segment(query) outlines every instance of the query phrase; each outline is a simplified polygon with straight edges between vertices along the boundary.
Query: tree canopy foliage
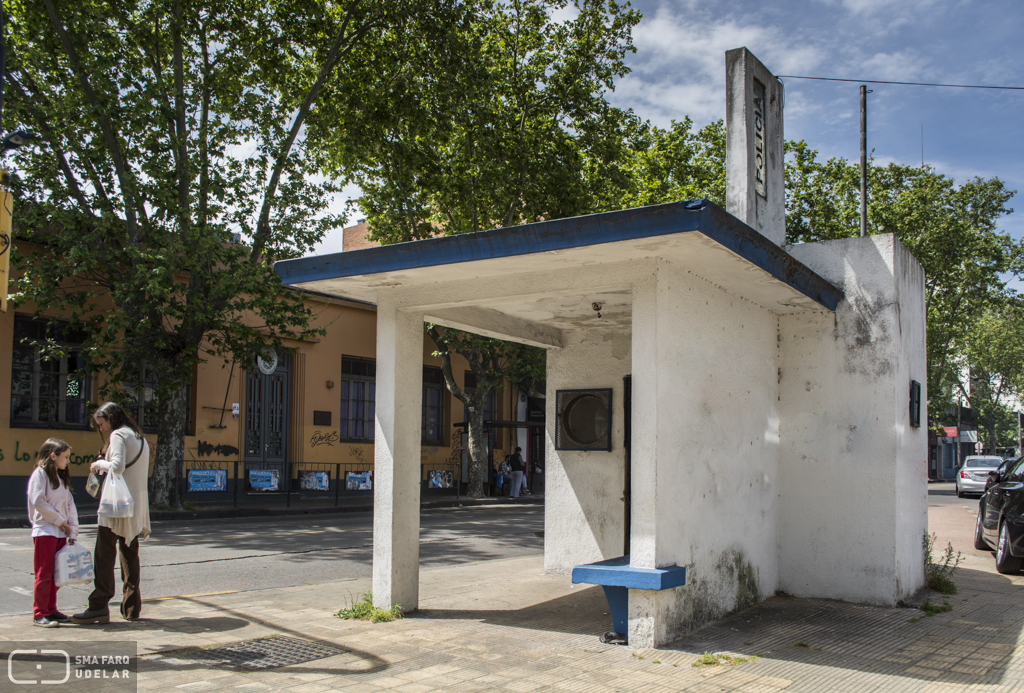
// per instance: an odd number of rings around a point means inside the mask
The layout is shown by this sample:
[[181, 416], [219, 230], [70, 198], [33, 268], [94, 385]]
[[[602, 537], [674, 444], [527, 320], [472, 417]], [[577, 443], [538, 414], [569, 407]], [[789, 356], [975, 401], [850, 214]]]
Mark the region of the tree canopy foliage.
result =
[[297, 294], [284, 291], [271, 262], [304, 254], [342, 220], [326, 211], [337, 184], [313, 176], [318, 170], [303, 131], [308, 120], [319, 115], [325, 85], [340, 73], [357, 80], [371, 71], [375, 58], [393, 49], [388, 40], [404, 30], [426, 34], [448, 23], [450, 3], [426, 0], [330, 1], [177, 0], [72, 2], [63, 0], [9, 3], [8, 77], [5, 128], [22, 127], [41, 134], [41, 147], [19, 151], [14, 185], [20, 202], [15, 236], [35, 242], [40, 250], [18, 260], [23, 276], [14, 286], [16, 300], [65, 311], [73, 324], [89, 328], [85, 349], [95, 369], [108, 373], [105, 396], [138, 379], [144, 366], [157, 377], [160, 427], [153, 484], [154, 502], [178, 504], [177, 482], [184, 453], [185, 391], [195, 365], [212, 355], [245, 364], [266, 348], [281, 348], [283, 339], [316, 333], [313, 309]]
[[[344, 143], [335, 140], [337, 122], [318, 120], [312, 134], [321, 144], [326, 167], [353, 178], [364, 192], [358, 203], [366, 215], [374, 241], [394, 243], [444, 234], [456, 234], [588, 213], [608, 206], [608, 197], [629, 178], [619, 165], [640, 124], [633, 113], [612, 107], [605, 97], [615, 78], [627, 73], [624, 56], [633, 50], [630, 34], [640, 15], [629, 7], [604, 0], [481, 0], [465, 5], [466, 13], [439, 45], [437, 36], [406, 36], [405, 51], [380, 64], [369, 90], [381, 97], [360, 103], [361, 119], [347, 122]], [[342, 79], [332, 87], [342, 100], [348, 80]]]
[[975, 413], [988, 450], [993, 451], [1002, 447], [1016, 447], [1018, 431], [1014, 414], [1007, 401], [1020, 401], [1024, 394], [1024, 305], [1019, 298], [1014, 297], [1003, 304], [988, 308], [974, 318], [965, 332], [953, 339], [957, 353], [954, 386], [963, 400]]
[[[617, 205], [632, 176], [625, 168], [627, 156], [644, 131], [634, 113], [612, 107], [605, 98], [616, 78], [626, 74], [625, 55], [633, 50], [630, 32], [641, 16], [633, 10], [610, 0], [479, 0], [461, 5], [464, 12], [445, 35], [403, 34], [403, 50], [379, 62], [366, 91], [372, 96], [311, 121], [310, 133], [325, 169], [357, 181], [363, 193], [358, 203], [367, 217], [372, 239], [385, 244], [471, 232], [590, 213]], [[448, 388], [469, 409], [470, 496], [482, 495], [487, 473], [482, 403], [507, 380], [520, 385], [544, 370], [542, 350], [434, 326], [428, 331], [438, 347]], [[451, 373], [451, 353], [463, 354], [477, 378], [472, 394], [458, 387]], [[342, 74], [328, 87], [330, 100], [347, 105], [349, 78]]]

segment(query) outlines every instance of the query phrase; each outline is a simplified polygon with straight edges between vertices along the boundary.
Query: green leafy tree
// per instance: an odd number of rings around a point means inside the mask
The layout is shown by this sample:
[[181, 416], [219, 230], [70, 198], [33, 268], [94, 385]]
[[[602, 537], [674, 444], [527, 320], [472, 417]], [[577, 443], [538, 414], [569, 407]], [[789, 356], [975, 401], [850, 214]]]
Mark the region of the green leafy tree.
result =
[[[443, 374], [449, 391], [467, 407], [469, 420], [468, 443], [470, 460], [467, 494], [471, 497], [482, 497], [487, 479], [487, 456], [485, 446], [484, 409], [489, 395], [502, 390], [506, 382], [528, 389], [545, 378], [545, 352], [539, 348], [480, 336], [431, 324], [427, 330], [437, 347], [434, 355], [441, 358]], [[452, 353], [464, 356], [476, 378], [476, 387], [471, 393], [459, 387], [455, 380], [452, 367]]]
[[724, 207], [726, 192], [725, 157], [725, 129], [722, 119], [695, 130], [691, 119], [687, 117], [682, 121], [673, 121], [667, 130], [645, 124], [629, 151], [623, 168], [628, 175], [627, 184], [618, 191], [616, 208], [631, 208], [674, 201], [704, 198]]
[[980, 429], [985, 433], [984, 440], [989, 451], [1017, 445], [1017, 431], [1015, 418], [1008, 402], [1019, 401], [1024, 394], [1024, 309], [1019, 300], [1014, 300], [999, 308], [986, 311], [975, 319], [966, 333], [954, 340], [962, 357], [956, 361], [960, 367], [957, 371], [956, 386], [969, 406], [975, 411]]
[[42, 0], [9, 3], [7, 130], [13, 123], [41, 134], [41, 148], [19, 154], [17, 237], [35, 242], [38, 251], [17, 260], [23, 277], [14, 285], [16, 301], [63, 310], [75, 326], [88, 328], [87, 352], [95, 369], [107, 374], [103, 397], [139, 380], [144, 365], [157, 377], [159, 436], [152, 487], [154, 502], [177, 506], [186, 421], [185, 387], [196, 364], [212, 356], [245, 364], [267, 348], [281, 348], [283, 339], [314, 334], [313, 312], [299, 293], [285, 291], [272, 268], [273, 260], [301, 255], [343, 220], [325, 212], [336, 186], [312, 176], [318, 172], [303, 133], [307, 121], [317, 115], [326, 84], [340, 72], [358, 74], [372, 69], [373, 55], [395, 31], [438, 20], [440, 2], [283, 0], [271, 3], [248, 0], [153, 0], [149, 2]]
[[[961, 349], [956, 340], [970, 331], [977, 316], [1003, 307], [1014, 292], [1006, 287], [1006, 274], [1019, 274], [1024, 260], [1024, 245], [997, 229], [999, 218], [1013, 211], [1005, 206], [1013, 194], [998, 178], [974, 178], [961, 185], [931, 169], [893, 165], [869, 167], [868, 206], [868, 233], [894, 233], [923, 266], [926, 277], [928, 388], [931, 403], [950, 404], [958, 387]], [[815, 151], [802, 141], [787, 143], [787, 241], [791, 243], [838, 239], [859, 235], [859, 166], [837, 157], [821, 163]]]
[[[387, 244], [585, 214], [614, 206], [630, 175], [624, 168], [630, 148], [643, 131], [634, 114], [611, 107], [605, 96], [616, 78], [628, 72], [623, 57], [634, 49], [629, 35], [640, 14], [611, 0], [480, 0], [462, 5], [464, 11], [445, 34], [402, 34], [402, 50], [376, 63], [376, 72], [357, 103], [350, 100], [350, 77], [341, 73], [327, 89], [338, 110], [311, 121], [310, 132], [325, 168], [355, 180], [364, 192], [358, 203], [366, 215], [373, 240]], [[508, 378], [524, 382], [544, 376], [542, 350], [432, 326], [449, 391], [469, 409], [470, 496], [482, 496], [486, 473], [483, 403]], [[469, 395], [457, 386], [451, 372], [451, 353], [463, 354], [476, 376], [477, 389]], [[572, 18], [556, 22], [554, 12], [571, 9]], [[343, 142], [336, 138], [340, 128], [346, 133]]]
[[[615, 78], [628, 72], [623, 57], [634, 49], [629, 35], [640, 16], [628, 6], [605, 0], [482, 0], [466, 4], [466, 13], [438, 49], [437, 37], [407, 36], [403, 52], [380, 64], [369, 92], [380, 97], [358, 103], [359, 119], [318, 120], [311, 136], [319, 140], [326, 167], [355, 179], [364, 193], [358, 203], [366, 215], [373, 240], [390, 244], [444, 234], [457, 234], [588, 213], [607, 207], [610, 193], [624, 185], [629, 176], [620, 167], [631, 138], [639, 132], [639, 121], [632, 113], [611, 107], [605, 97]], [[574, 18], [555, 22], [551, 13], [569, 8], [576, 10]], [[340, 147], [332, 135], [341, 122], [346, 129], [346, 144]], [[342, 78], [331, 89], [344, 101], [348, 82]]]

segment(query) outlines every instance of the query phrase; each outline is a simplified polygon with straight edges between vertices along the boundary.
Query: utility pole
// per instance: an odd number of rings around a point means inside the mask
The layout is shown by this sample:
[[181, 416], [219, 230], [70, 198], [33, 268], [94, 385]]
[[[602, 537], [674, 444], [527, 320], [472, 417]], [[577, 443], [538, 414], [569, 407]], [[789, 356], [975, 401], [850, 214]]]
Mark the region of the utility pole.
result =
[[864, 238], [867, 234], [867, 94], [871, 92], [862, 84], [860, 90], [860, 236]]

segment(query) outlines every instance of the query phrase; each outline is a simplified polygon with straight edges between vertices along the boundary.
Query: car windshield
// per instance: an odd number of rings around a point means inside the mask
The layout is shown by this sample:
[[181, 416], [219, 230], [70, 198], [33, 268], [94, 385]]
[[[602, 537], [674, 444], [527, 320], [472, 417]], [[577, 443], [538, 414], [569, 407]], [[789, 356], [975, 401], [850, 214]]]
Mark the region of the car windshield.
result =
[[996, 457], [978, 457], [976, 458], [970, 458], [965, 461], [965, 466], [969, 468], [997, 468], [1003, 463], [1003, 459]]

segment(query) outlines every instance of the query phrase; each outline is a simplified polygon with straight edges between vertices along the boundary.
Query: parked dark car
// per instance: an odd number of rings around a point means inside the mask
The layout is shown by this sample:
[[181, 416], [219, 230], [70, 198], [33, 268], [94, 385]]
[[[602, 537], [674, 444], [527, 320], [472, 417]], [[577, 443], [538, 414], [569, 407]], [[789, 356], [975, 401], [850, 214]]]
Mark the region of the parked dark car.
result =
[[989, 475], [986, 490], [979, 501], [978, 518], [975, 533], [975, 548], [981, 550], [995, 550], [997, 571], [1004, 574], [1014, 574], [1019, 572], [1024, 561], [1024, 458], [1006, 461]]

